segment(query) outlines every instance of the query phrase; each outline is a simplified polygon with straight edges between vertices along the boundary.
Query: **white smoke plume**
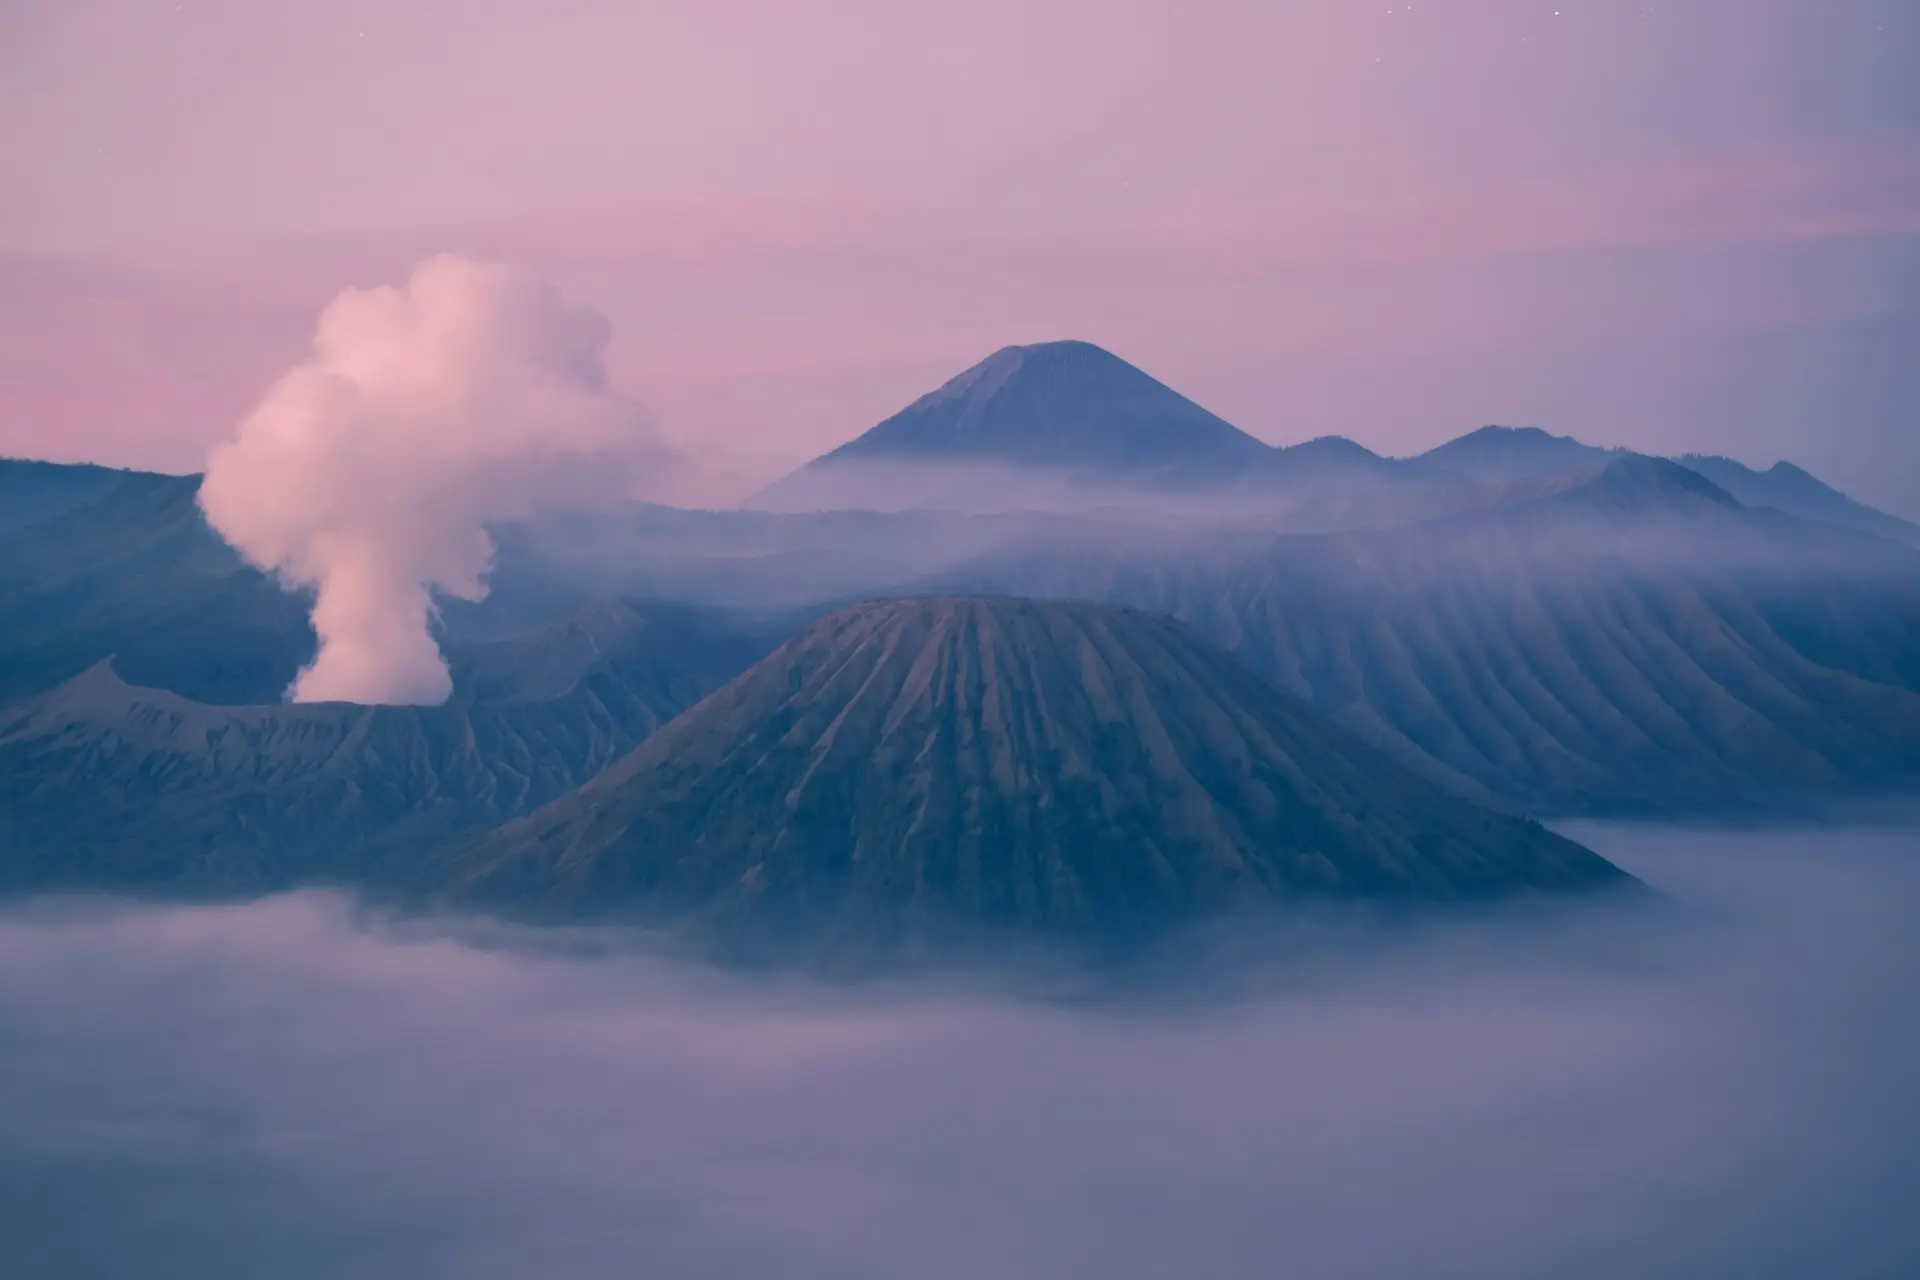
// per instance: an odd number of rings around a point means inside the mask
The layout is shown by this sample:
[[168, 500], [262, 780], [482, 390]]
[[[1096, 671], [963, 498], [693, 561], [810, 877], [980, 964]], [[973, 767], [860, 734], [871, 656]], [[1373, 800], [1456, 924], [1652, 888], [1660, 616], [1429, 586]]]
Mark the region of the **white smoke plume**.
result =
[[295, 701], [437, 704], [450, 693], [449, 672], [430, 631], [433, 588], [467, 599], [483, 598], [493, 550], [486, 523], [527, 517], [543, 506], [636, 494], [675, 462], [642, 410], [607, 386], [603, 357], [610, 329], [599, 313], [570, 303], [553, 287], [521, 269], [441, 255], [417, 265], [405, 286], [345, 290], [322, 312], [310, 356], [278, 381], [240, 425], [236, 438], [211, 450], [199, 499], [209, 522], [253, 564], [318, 592], [313, 614], [320, 650], [290, 690]]

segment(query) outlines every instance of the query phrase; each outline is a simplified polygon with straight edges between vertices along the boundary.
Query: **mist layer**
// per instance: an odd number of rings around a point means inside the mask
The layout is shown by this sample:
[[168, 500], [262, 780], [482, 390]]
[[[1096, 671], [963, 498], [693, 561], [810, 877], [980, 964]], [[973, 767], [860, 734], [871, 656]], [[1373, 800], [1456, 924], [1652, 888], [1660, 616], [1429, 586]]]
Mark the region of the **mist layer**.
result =
[[1248, 950], [1233, 984], [1121, 1001], [1059, 1001], [989, 983], [827, 989], [674, 967], [606, 934], [522, 932], [476, 922], [393, 924], [323, 894], [208, 908], [41, 902], [0, 917], [0, 1229], [16, 1276], [927, 1276], [1892, 1276], [1920, 1259], [1920, 1232], [1908, 1212], [1920, 1175], [1920, 1036], [1907, 1012], [1920, 967], [1920, 840], [1910, 834], [1687, 835], [1602, 829], [1575, 833], [1667, 893], [1665, 907], [1469, 925], [1391, 940], [1331, 925]]

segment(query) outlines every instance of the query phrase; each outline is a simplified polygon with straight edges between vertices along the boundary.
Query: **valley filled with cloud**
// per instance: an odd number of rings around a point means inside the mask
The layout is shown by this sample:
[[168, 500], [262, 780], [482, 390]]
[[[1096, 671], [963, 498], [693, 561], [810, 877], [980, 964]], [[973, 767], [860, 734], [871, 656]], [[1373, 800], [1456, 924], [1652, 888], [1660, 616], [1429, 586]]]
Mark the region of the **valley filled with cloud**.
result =
[[38, 1275], [319, 1276], [1143, 1276], [1892, 1276], [1920, 1244], [1905, 1192], [1920, 1178], [1920, 1038], [1907, 1011], [1920, 968], [1920, 843], [1908, 827], [1744, 834], [1603, 826], [1574, 833], [1654, 886], [1657, 901], [1387, 932], [1335, 916], [1263, 939], [1219, 939], [1177, 986], [1116, 992], [1055, 970], [833, 986], [679, 966], [622, 931], [531, 931], [474, 918], [402, 921], [319, 891], [225, 906], [50, 899], [11, 906], [0, 919], [0, 1227], [17, 1273]]

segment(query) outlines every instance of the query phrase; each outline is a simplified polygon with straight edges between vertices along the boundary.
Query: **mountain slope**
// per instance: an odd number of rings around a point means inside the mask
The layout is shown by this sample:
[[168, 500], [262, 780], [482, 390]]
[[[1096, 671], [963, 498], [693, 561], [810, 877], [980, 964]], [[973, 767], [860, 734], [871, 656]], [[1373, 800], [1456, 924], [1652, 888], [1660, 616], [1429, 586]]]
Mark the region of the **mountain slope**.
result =
[[0, 458], [0, 535], [24, 527], [101, 496], [121, 480], [126, 473], [90, 464], [60, 464], [22, 459]]
[[0, 713], [0, 886], [15, 888], [260, 888], [337, 877], [408, 878], [407, 862], [439, 840], [494, 825], [584, 781], [765, 652], [757, 641], [715, 626], [708, 616], [684, 609], [605, 605], [529, 638], [455, 650], [455, 698], [439, 707], [365, 707], [346, 704], [206, 705], [169, 692], [127, 685], [106, 660], [56, 689]]
[[1114, 470], [1234, 467], [1265, 454], [1267, 447], [1120, 358], [1089, 343], [1064, 341], [1003, 349], [822, 459], [840, 461], [862, 458], [922, 458], [954, 461], [989, 460], [1047, 466], [1085, 466]]
[[596, 910], [619, 906], [692, 914], [734, 939], [822, 940], [839, 954], [883, 954], [935, 945], [944, 934], [999, 930], [1085, 941], [1116, 937], [1197, 915], [1321, 897], [1440, 901], [1623, 882], [1605, 861], [1539, 827], [1464, 803], [1399, 768], [1168, 619], [1109, 607], [1008, 599], [922, 598], [855, 606], [820, 621], [587, 785], [489, 837], [459, 868], [458, 891], [523, 910]]
[[242, 703], [276, 700], [315, 651], [305, 598], [282, 591], [272, 579], [248, 567], [206, 524], [196, 504], [199, 478], [128, 472], [97, 497], [0, 538], [0, 706], [58, 685], [113, 653], [125, 678], [209, 702]]
[[1175, 615], [1356, 733], [1465, 792], [1537, 813], [1662, 816], [1711, 815], [1820, 807], [1855, 797], [1920, 791], [1920, 555], [1880, 541], [1741, 506], [1711, 483], [1674, 463], [1625, 457], [1589, 483], [1560, 494], [1400, 530], [1316, 537], [1223, 533], [1155, 544], [1060, 540], [988, 557], [919, 588], [1002, 591], [1114, 601]]
[[1714, 482], [1747, 506], [1767, 506], [1807, 519], [1821, 521], [1920, 546], [1920, 526], [1860, 503], [1827, 485], [1799, 467], [1782, 461], [1762, 473], [1726, 457], [1691, 454], [1676, 459], [1683, 465]]
[[[1570, 437], [1553, 436], [1537, 428], [1510, 428], [1489, 426], [1457, 438], [1412, 460], [1426, 465], [1430, 473], [1449, 473], [1483, 482], [1509, 485], [1585, 479], [1599, 473], [1610, 463], [1637, 455], [1623, 449], [1593, 447]], [[1672, 460], [1713, 482], [1745, 506], [1768, 506], [1804, 519], [1821, 521], [1920, 546], [1920, 527], [1858, 502], [1790, 463], [1780, 462], [1762, 473], [1726, 457], [1687, 453]]]
[[1262, 460], [1271, 449], [1133, 366], [1092, 344], [1070, 341], [1004, 348], [845, 445], [814, 461], [762, 493], [755, 504], [788, 510], [943, 504], [925, 499], [948, 496], [953, 506], [1007, 499], [1008, 473], [1023, 474], [1028, 482], [1164, 486], [1220, 483]]
[[1432, 468], [1483, 482], [1509, 483], [1596, 473], [1622, 451], [1589, 446], [1570, 437], [1554, 436], [1536, 427], [1485, 426], [1419, 455], [1416, 460]]

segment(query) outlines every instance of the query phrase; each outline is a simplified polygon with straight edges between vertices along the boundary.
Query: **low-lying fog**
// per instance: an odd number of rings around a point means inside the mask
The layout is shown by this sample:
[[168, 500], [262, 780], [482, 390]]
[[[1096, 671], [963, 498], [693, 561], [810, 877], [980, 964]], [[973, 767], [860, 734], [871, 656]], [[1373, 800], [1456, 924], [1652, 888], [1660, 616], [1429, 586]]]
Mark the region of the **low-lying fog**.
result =
[[1228, 998], [1071, 1003], [954, 986], [841, 990], [688, 971], [589, 939], [371, 920], [326, 894], [205, 908], [36, 903], [0, 915], [0, 1268], [7, 1276], [818, 1277], [1884, 1277], [1920, 1269], [1920, 836], [1912, 832], [1725, 834], [1587, 828], [1577, 833], [1666, 891], [1673, 906], [1596, 910], [1569, 920], [1453, 928], [1388, 946], [1288, 947], [1290, 961]]

